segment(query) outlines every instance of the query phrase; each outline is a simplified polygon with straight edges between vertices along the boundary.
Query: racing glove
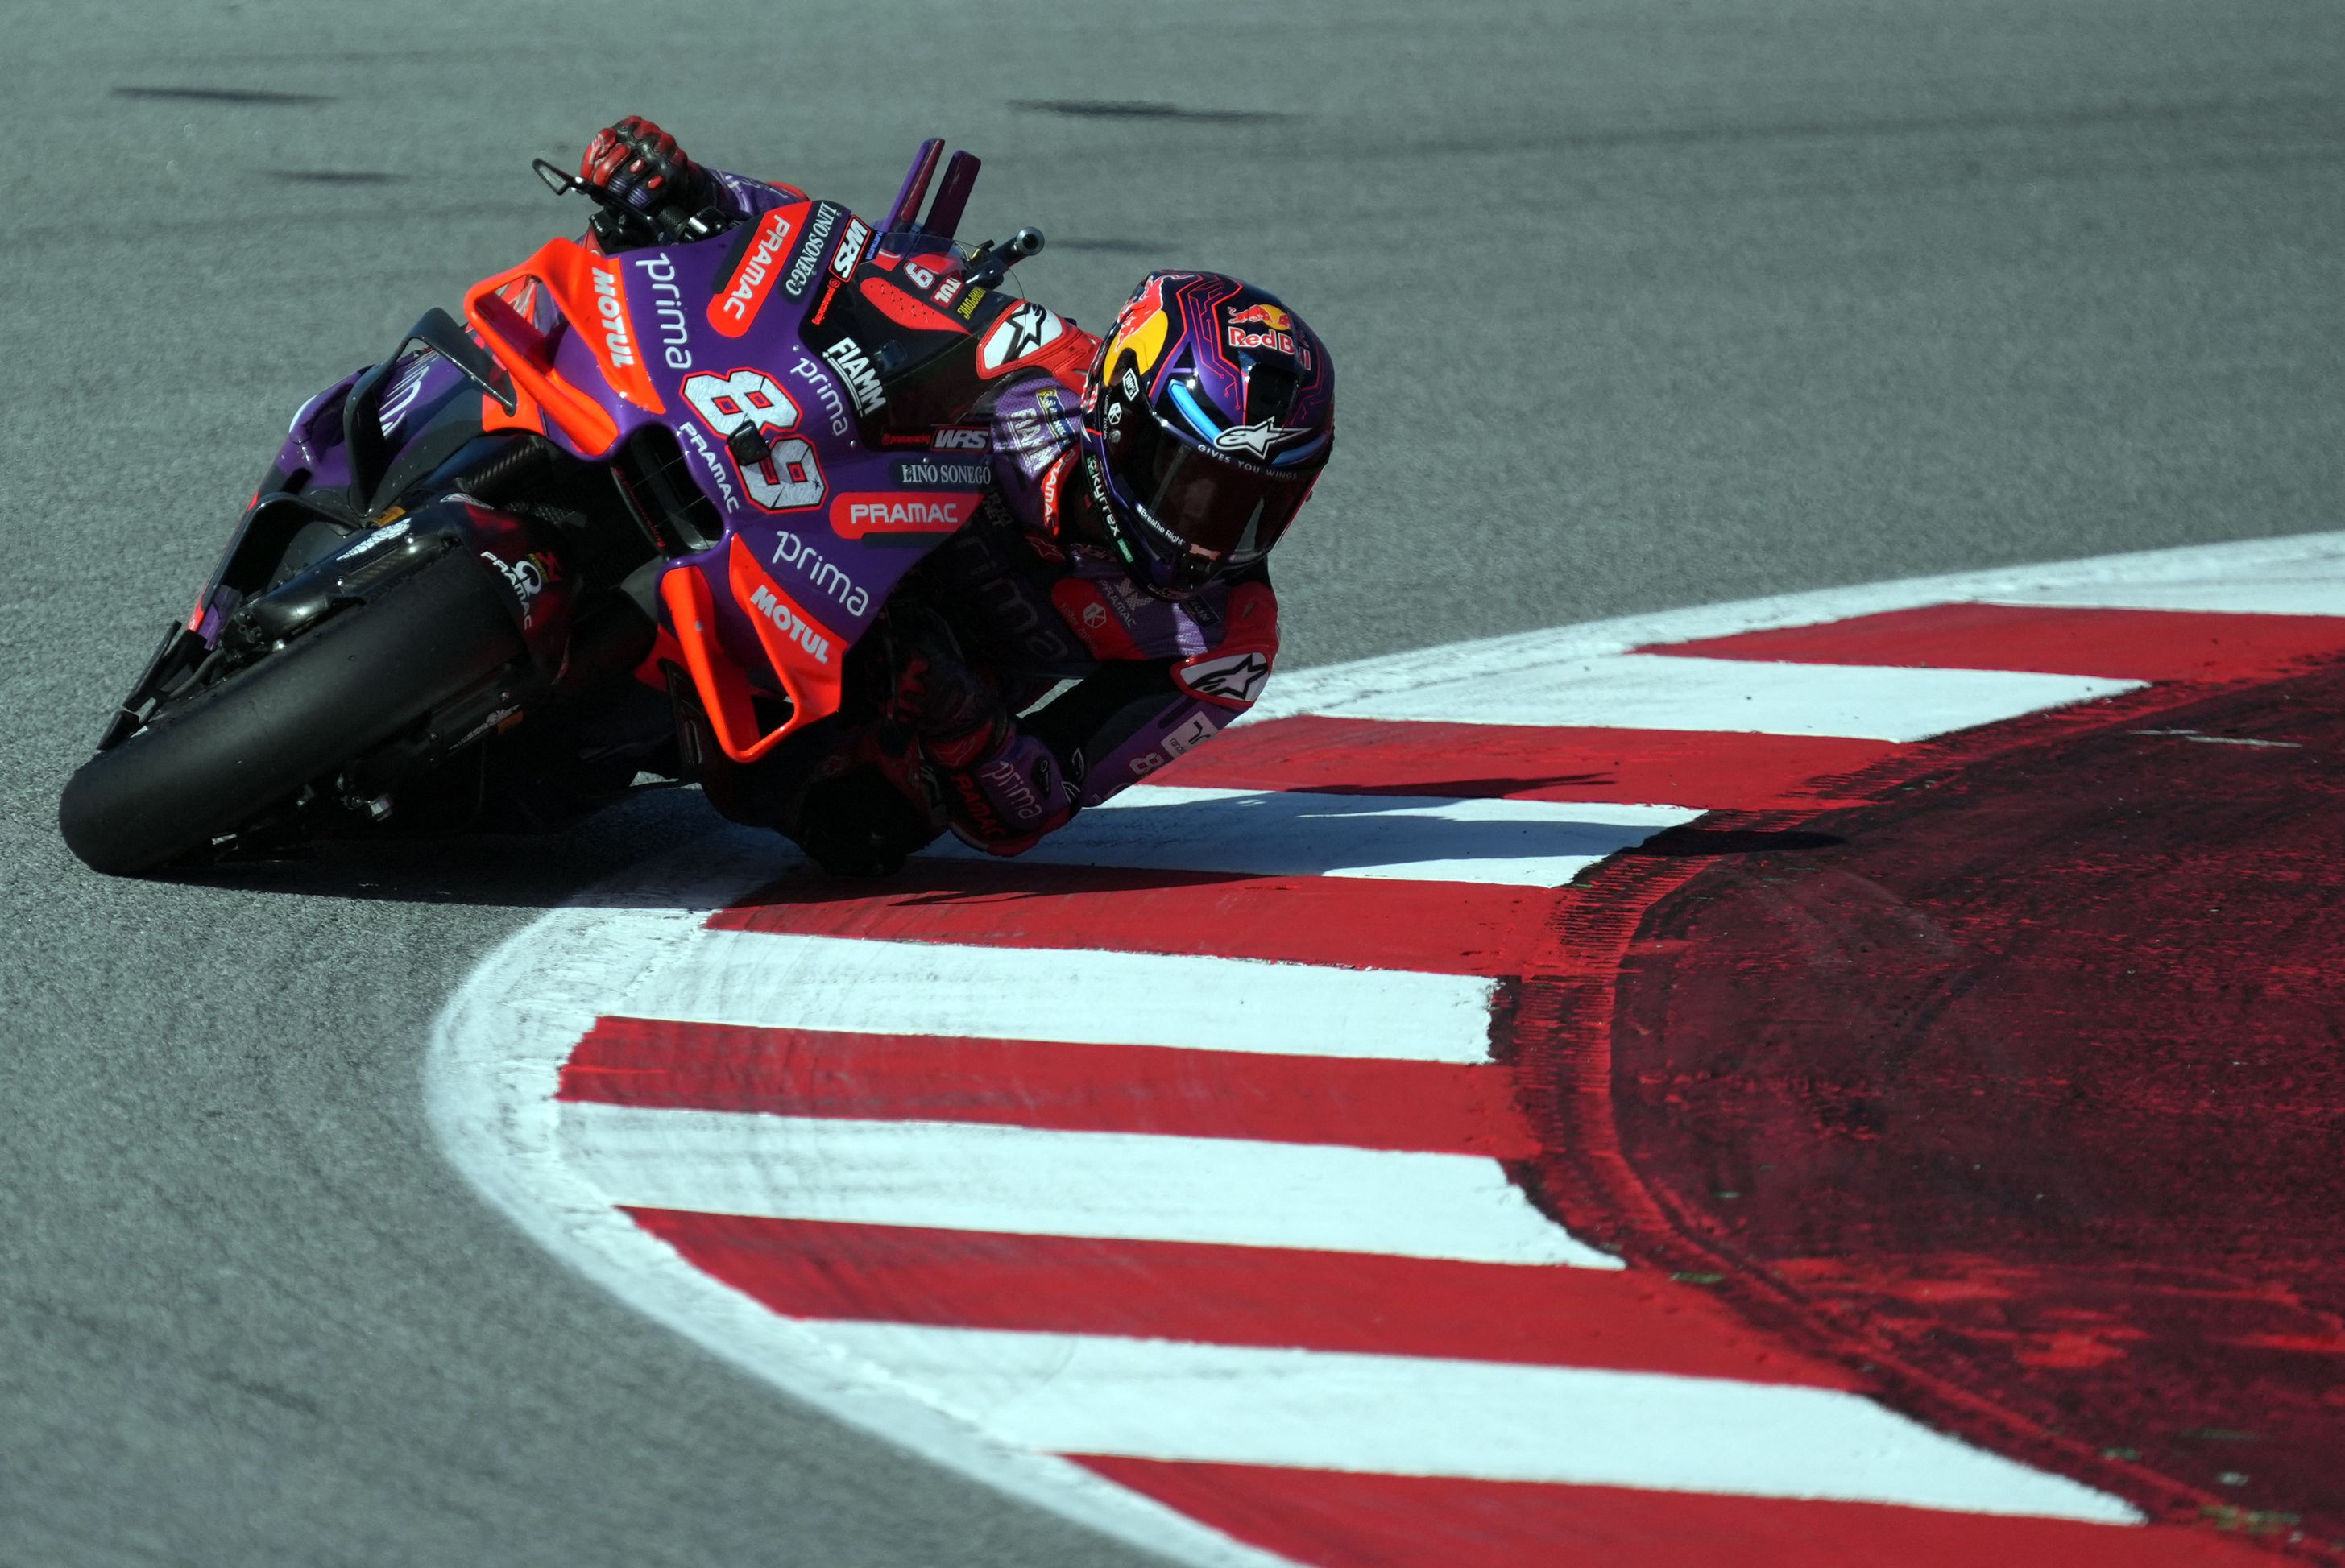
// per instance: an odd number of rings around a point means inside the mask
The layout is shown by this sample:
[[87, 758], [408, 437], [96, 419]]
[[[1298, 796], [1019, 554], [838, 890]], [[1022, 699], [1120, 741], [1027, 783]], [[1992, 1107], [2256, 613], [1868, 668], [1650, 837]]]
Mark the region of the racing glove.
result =
[[890, 611], [890, 636], [893, 646], [892, 687], [883, 703], [889, 718], [918, 738], [920, 754], [942, 799], [946, 824], [970, 845], [1005, 855], [1019, 854], [1072, 814], [1074, 792], [1048, 744], [1019, 728], [996, 679], [966, 662], [948, 625], [908, 604]]
[[631, 116], [597, 133], [582, 156], [580, 177], [604, 188], [625, 207], [648, 218], [663, 210], [671, 213], [679, 224], [715, 202], [714, 180], [685, 155], [673, 136], [642, 116]]
[[939, 768], [949, 824], [962, 842], [999, 855], [1022, 854], [1046, 834], [1063, 824], [1073, 813], [1074, 787], [1064, 776], [1056, 756], [1040, 738], [1013, 730], [1001, 743], [964, 768]]

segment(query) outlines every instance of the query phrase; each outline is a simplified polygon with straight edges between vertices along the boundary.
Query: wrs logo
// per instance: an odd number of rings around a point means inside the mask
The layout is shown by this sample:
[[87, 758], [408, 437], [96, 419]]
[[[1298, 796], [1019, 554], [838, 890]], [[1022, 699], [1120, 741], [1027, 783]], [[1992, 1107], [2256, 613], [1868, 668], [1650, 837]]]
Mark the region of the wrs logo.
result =
[[870, 228], [858, 218], [851, 218], [831, 259], [830, 270], [842, 280], [850, 279], [872, 235]]

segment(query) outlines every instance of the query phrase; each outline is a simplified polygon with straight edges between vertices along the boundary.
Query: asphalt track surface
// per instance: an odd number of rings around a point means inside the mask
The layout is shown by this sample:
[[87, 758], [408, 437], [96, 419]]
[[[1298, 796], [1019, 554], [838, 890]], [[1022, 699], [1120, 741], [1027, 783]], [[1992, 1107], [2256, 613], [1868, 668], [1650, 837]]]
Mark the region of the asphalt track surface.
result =
[[931, 130], [988, 157], [971, 228], [1037, 224], [1054, 238], [1026, 287], [1092, 325], [1150, 265], [1208, 264], [1258, 279], [1313, 318], [1343, 367], [1343, 454], [1280, 564], [1291, 660], [1310, 663], [1669, 605], [1933, 571], [2334, 527], [2345, 460], [2345, 13], [2316, 4], [1608, 5], [1027, 10], [390, 5], [15, 4], [0, 18], [11, 139], [0, 535], [7, 542], [0, 792], [0, 1030], [8, 1077], [0, 1164], [0, 1562], [1105, 1563], [1139, 1558], [784, 1401], [570, 1275], [485, 1208], [437, 1152], [419, 1098], [428, 1022], [481, 952], [544, 906], [706, 826], [696, 800], [655, 795], [553, 841], [330, 859], [170, 884], [102, 882], [70, 862], [52, 826], [57, 787], [214, 551], [294, 406], [434, 304], [573, 221], [524, 172], [630, 108], [654, 114], [710, 160], [876, 207]]

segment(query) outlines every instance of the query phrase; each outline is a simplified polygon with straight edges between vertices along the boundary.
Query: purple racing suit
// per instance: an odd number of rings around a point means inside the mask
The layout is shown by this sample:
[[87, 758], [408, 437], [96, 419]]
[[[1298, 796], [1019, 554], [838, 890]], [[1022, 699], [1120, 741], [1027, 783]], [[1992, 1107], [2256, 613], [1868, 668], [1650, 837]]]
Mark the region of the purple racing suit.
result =
[[[753, 787], [710, 793], [729, 812], [781, 827], [828, 865], [885, 870], [944, 828], [994, 854], [1016, 855], [1066, 821], [1212, 738], [1259, 696], [1277, 653], [1276, 598], [1260, 564], [1172, 602], [1133, 585], [1110, 551], [1080, 445], [1082, 388], [1099, 344], [1064, 319], [1051, 318], [1053, 351], [997, 379], [971, 373], [972, 398], [943, 411], [953, 440], [925, 453], [944, 483], [986, 490], [980, 514], [930, 553], [891, 594], [878, 622], [848, 655], [843, 714], [777, 750]], [[798, 194], [713, 169], [709, 177], [736, 217], [753, 217]], [[895, 802], [876, 808], [872, 791], [885, 788]]]
[[942, 624], [964, 666], [991, 688], [999, 702], [978, 759], [963, 764], [948, 744], [938, 756], [955, 792], [951, 824], [964, 838], [1001, 853], [1017, 853], [1081, 806], [1096, 804], [1211, 738], [1256, 700], [1277, 652], [1276, 598], [1262, 569], [1213, 583], [1176, 603], [1138, 589], [1085, 523], [1091, 498], [1081, 490], [1079, 390], [1044, 370], [1010, 377], [978, 410], [993, 443], [990, 494], [979, 517], [931, 553], [907, 585]]

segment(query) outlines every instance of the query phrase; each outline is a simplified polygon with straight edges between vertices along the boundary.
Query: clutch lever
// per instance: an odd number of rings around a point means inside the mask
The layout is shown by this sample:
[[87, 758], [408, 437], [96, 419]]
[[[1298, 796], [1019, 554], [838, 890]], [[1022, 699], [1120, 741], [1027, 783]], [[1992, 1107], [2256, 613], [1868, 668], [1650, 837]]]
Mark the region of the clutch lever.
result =
[[532, 160], [533, 172], [556, 195], [585, 194], [600, 208], [594, 226], [605, 241], [685, 242], [704, 238], [725, 226], [714, 209], [677, 219], [665, 209], [647, 214], [631, 207], [604, 187], [572, 174], [541, 157]]

